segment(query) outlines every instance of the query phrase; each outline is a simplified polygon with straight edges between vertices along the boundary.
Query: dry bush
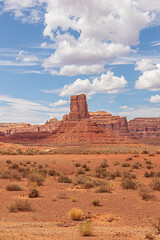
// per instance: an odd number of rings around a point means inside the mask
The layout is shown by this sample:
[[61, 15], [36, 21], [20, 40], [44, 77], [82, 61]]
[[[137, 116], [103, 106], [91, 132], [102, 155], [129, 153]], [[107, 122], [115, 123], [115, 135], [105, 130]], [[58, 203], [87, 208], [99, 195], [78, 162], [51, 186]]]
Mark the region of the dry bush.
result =
[[80, 185], [85, 183], [88, 179], [87, 177], [83, 175], [84, 176], [81, 175], [79, 176], [77, 176], [72, 179], [73, 186], [74, 185]]
[[34, 188], [29, 192], [28, 197], [31, 198], [38, 198], [39, 196], [39, 191], [36, 189]]
[[143, 200], [148, 200], [152, 198], [153, 198], [152, 189], [148, 186], [142, 183], [141, 183], [138, 188], [138, 193]]
[[6, 171], [2, 170], [0, 172], [0, 179], [12, 179], [19, 180], [20, 182], [21, 178], [21, 174], [16, 170], [14, 169], [10, 169], [8, 170], [4, 170]]
[[8, 185], [7, 184], [6, 189], [8, 191], [22, 191], [23, 189], [21, 186], [16, 183], [12, 183]]
[[123, 189], [129, 189], [136, 190], [137, 188], [137, 182], [131, 178], [125, 177], [123, 177], [121, 181], [121, 185]]
[[70, 219], [75, 220], [81, 220], [83, 216], [83, 211], [81, 209], [77, 208], [73, 208], [69, 211], [68, 215]]
[[155, 190], [160, 191], [160, 179], [155, 177], [151, 182], [150, 184], [153, 190]]
[[130, 167], [130, 164], [128, 163], [123, 163], [122, 162], [121, 167]]
[[58, 178], [58, 182], [63, 183], [72, 183], [72, 181], [68, 176], [64, 175], [60, 175]]
[[116, 161], [112, 163], [114, 164], [112, 165], [116, 166], [120, 165], [120, 162]]
[[48, 173], [49, 176], [58, 176], [59, 175], [57, 171], [56, 173], [56, 170], [52, 169], [53, 170], [49, 170]]
[[77, 167], [81, 166], [81, 164], [79, 163], [75, 163], [74, 166]]
[[151, 233], [147, 233], [145, 237], [145, 239], [151, 240], [155, 240], [156, 239], [155, 236], [154, 237]]
[[29, 176], [29, 178], [30, 182], [35, 183], [39, 186], [42, 186], [45, 179], [43, 178], [45, 177], [40, 174], [36, 173], [31, 173]]
[[10, 160], [6, 160], [7, 165], [8, 164], [11, 164], [13, 162]]
[[15, 212], [15, 213], [20, 211], [25, 212], [30, 211], [32, 210], [30, 202], [26, 199], [18, 199], [14, 201], [15, 202], [11, 204], [8, 208], [10, 212]]
[[154, 221], [153, 226], [157, 232], [157, 234], [160, 234], [160, 217], [158, 218], [157, 218], [155, 222]]
[[99, 178], [103, 178], [107, 177], [107, 173], [106, 169], [100, 166], [101, 167], [97, 167], [95, 170], [95, 177]]
[[92, 205], [97, 206], [101, 205], [100, 204], [100, 200], [98, 199], [94, 199], [91, 201]]
[[149, 172], [151, 173], [146, 172], [144, 173], [144, 177], [149, 178], [151, 178], [155, 176], [155, 172], [153, 171]]
[[97, 187], [96, 193], [111, 193], [112, 191], [112, 186], [108, 183], [106, 183], [104, 184], [98, 188]]
[[100, 165], [101, 169], [102, 168], [110, 167], [109, 166], [107, 162], [107, 160], [104, 160]]
[[91, 236], [93, 234], [93, 230], [92, 223], [90, 222], [86, 222], [82, 224], [81, 224], [79, 229], [80, 231], [81, 236]]
[[78, 169], [76, 174], [79, 175], [85, 174], [85, 171], [82, 169]]
[[137, 162], [133, 164], [132, 167], [134, 169], [138, 169], [143, 166], [142, 165], [140, 162], [139, 162]]
[[140, 153], [143, 154], [149, 154], [149, 151], [148, 150], [144, 150]]
[[68, 198], [65, 192], [60, 192], [58, 193], [57, 194], [57, 198], [62, 199], [67, 199]]
[[77, 202], [78, 199], [77, 198], [73, 196], [72, 198], [71, 196], [71, 201], [73, 202]]

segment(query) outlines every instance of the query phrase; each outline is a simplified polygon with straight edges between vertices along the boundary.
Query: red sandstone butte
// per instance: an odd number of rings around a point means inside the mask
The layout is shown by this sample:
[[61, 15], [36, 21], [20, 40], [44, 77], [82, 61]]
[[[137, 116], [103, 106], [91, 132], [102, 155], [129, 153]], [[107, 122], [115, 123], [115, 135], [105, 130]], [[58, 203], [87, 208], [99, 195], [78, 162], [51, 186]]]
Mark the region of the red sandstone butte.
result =
[[129, 133], [127, 121], [125, 117], [113, 116], [109, 113], [102, 111], [94, 113], [88, 112], [88, 108], [85, 94], [81, 94], [83, 95], [71, 96], [70, 107], [71, 112], [63, 117], [63, 119], [60, 123], [59, 127], [47, 138], [42, 140], [43, 143], [47, 144], [51, 143], [56, 144], [69, 144], [90, 143], [114, 143], [122, 141], [127, 141], [127, 139], [135, 139], [134, 135]]
[[80, 94], [82, 95], [71, 96], [70, 107], [69, 120], [73, 121], [77, 121], [77, 120], [89, 118], [88, 107], [86, 99], [86, 95], [84, 94]]

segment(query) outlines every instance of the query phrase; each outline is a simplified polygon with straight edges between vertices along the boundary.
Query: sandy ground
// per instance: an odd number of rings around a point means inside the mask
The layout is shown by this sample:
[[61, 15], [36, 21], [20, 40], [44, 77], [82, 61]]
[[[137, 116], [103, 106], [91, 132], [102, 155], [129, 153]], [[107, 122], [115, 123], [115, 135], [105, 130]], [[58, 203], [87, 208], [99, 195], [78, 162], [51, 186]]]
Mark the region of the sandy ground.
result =
[[[74, 186], [68, 183], [59, 183], [55, 177], [51, 176], [47, 176], [43, 185], [37, 187], [40, 193], [40, 198], [28, 199], [28, 196], [31, 186], [25, 177], [18, 183], [23, 187], [24, 191], [14, 192], [6, 191], [6, 186], [14, 180], [4, 179], [0, 179], [0, 240], [21, 240], [26, 239], [30, 240], [68, 239], [94, 239], [98, 240], [107, 239], [119, 240], [124, 239], [145, 239], [147, 233], [153, 234], [156, 239], [160, 239], [160, 235], [156, 235], [156, 231], [152, 225], [160, 215], [160, 191], [154, 191], [155, 198], [147, 201], [141, 199], [136, 190], [124, 190], [121, 186], [121, 177], [110, 181], [114, 190], [110, 193], [96, 193], [94, 189], [83, 189], [79, 186]], [[42, 165], [46, 170], [53, 169], [59, 172], [67, 175], [71, 178], [77, 170], [74, 163], [87, 164], [91, 171], [85, 172], [85, 175], [92, 176], [96, 168], [106, 159], [109, 166], [106, 170], [112, 172], [118, 170], [121, 172], [131, 169], [136, 176], [138, 181], [149, 184], [152, 179], [143, 177], [145, 172], [155, 171], [156, 172], [160, 171], [160, 155], [156, 153], [153, 157], [146, 154], [135, 155], [133, 154], [107, 154], [69, 155], [57, 154], [55, 155], [35, 155], [31, 156], [21, 155], [0, 156], [1, 169], [6, 169], [11, 165], [6, 163], [6, 160], [10, 160], [14, 163], [21, 164], [25, 164], [32, 169], [32, 165], [35, 161], [36, 166]], [[25, 212], [11, 213], [7, 208], [16, 198], [27, 199], [31, 202], [32, 208], [32, 212]], [[80, 236], [79, 229], [80, 224], [89, 220], [93, 223], [93, 236], [89, 237], [84, 237]], [[84, 219], [81, 221], [73, 221], [68, 218], [68, 212], [74, 207], [82, 209], [84, 214]], [[122, 167], [121, 164], [125, 162], [127, 157], [132, 157], [132, 160], [127, 162], [132, 165], [137, 162], [143, 164], [139, 169], [133, 169], [130, 167]], [[90, 202], [97, 197], [100, 201], [100, 206], [94, 207]], [[150, 170], [146, 168], [147, 165], [144, 157], [151, 161], [153, 168]], [[67, 197], [63, 200], [57, 196], [62, 193]], [[72, 196], [76, 198], [76, 202], [71, 201]], [[116, 166], [114, 164], [117, 160], [120, 164]]]

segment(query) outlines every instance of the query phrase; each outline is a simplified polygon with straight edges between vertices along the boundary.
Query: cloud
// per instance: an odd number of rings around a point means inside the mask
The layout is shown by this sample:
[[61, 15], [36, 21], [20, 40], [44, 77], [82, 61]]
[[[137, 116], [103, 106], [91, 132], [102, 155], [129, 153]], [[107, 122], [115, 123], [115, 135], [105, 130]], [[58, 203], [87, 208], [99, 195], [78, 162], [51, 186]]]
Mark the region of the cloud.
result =
[[[44, 60], [43, 67], [49, 70], [53, 75], [65, 75], [72, 76], [80, 74], [99, 74], [103, 72], [106, 64], [112, 59], [126, 55], [132, 51], [131, 47], [139, 44], [139, 34], [143, 28], [160, 24], [160, 6], [158, 0], [154, 0], [151, 4], [150, 0], [131, 0], [123, 1], [123, 5], [119, 0], [112, 1], [108, 0], [91, 0], [93, 1], [87, 0], [53, 0], [25, 0], [21, 1], [13, 0], [2, 0], [3, 6], [3, 11], [8, 11], [13, 12], [16, 18], [20, 18], [24, 22], [34, 23], [38, 21], [43, 17], [45, 27], [43, 33], [44, 37], [50, 37], [49, 44], [47, 41], [41, 44], [42, 48], [54, 48], [52, 54]], [[126, 63], [121, 61], [122, 64]]]
[[84, 65], [80, 66], [72, 65], [65, 65], [65, 66], [61, 68], [59, 72], [55, 70], [50, 70], [50, 73], [53, 75], [65, 76], [65, 75], [69, 76], [82, 75], [91, 75], [101, 73], [105, 71], [104, 66], [101, 64], [95, 64], [93, 65]]
[[64, 100], [60, 100], [54, 103], [50, 103], [51, 108], [52, 107], [55, 107], [64, 105], [68, 104], [68, 101]]
[[160, 95], [154, 95], [156, 96], [151, 96], [150, 100], [148, 100], [152, 103], [160, 103]]
[[48, 119], [55, 117], [59, 119], [61, 119], [64, 114], [69, 112], [69, 108], [67, 107], [63, 107], [55, 108], [52, 106], [45, 106], [41, 104], [28, 100], [19, 98], [15, 98], [8, 96], [4, 95], [0, 95], [0, 101], [1, 103], [0, 108], [0, 112], [1, 122], [6, 122], [4, 123], [11, 122], [19, 122], [38, 123], [43, 123]]
[[136, 106], [136, 108], [132, 109], [127, 109], [117, 113], [118, 115], [123, 116], [127, 116], [127, 119], [130, 120], [136, 118], [149, 117], [153, 116], [156, 117], [160, 117], [160, 108], [156, 107], [155, 108], [147, 106]]
[[136, 68], [134, 69], [142, 71], [143, 73], [138, 79], [135, 83], [135, 88], [138, 89], [146, 89], [152, 91], [159, 91], [160, 89], [160, 80], [159, 82], [160, 76], [160, 64], [152, 64], [151, 60], [147, 59], [142, 59], [141, 62], [137, 63]]
[[43, 4], [47, 1], [41, 0], [25, 0], [21, 1], [11, 0], [1, 0], [1, 1], [3, 4], [3, 11], [5, 12], [9, 11], [14, 13], [15, 18], [19, 18], [24, 23], [32, 23], [30, 24], [37, 23], [42, 17], [42, 10]]
[[125, 105], [124, 106], [120, 106], [119, 108], [125, 110], [134, 110], [134, 108], [131, 108]]
[[152, 59], [141, 59], [140, 61], [136, 62], [135, 69], [136, 70], [138, 70], [142, 72], [153, 70], [157, 68], [156, 65], [155, 66], [152, 62]]
[[157, 42], [152, 42], [151, 48], [152, 47], [160, 46], [160, 42], [159, 42], [155, 41]]
[[27, 51], [21, 50], [18, 54], [17, 58], [15, 59], [18, 61], [20, 61], [26, 63], [34, 62], [38, 62], [39, 60], [36, 56], [32, 55], [29, 55]]
[[74, 82], [72, 84], [66, 85], [64, 86], [59, 95], [62, 96], [70, 96], [72, 95], [85, 93], [86, 94], [89, 96], [91, 96], [97, 93], [101, 93], [114, 94], [118, 93], [122, 89], [127, 85], [127, 82], [123, 76], [119, 77], [116, 76], [115, 77], [113, 72], [108, 71], [106, 74], [102, 74], [100, 78], [96, 78], [91, 81], [89, 79], [81, 80], [83, 79], [78, 79]]
[[0, 60], [0, 66], [16, 66], [14, 67], [19, 66], [34, 66], [38, 64], [34, 62], [21, 62], [6, 60]]

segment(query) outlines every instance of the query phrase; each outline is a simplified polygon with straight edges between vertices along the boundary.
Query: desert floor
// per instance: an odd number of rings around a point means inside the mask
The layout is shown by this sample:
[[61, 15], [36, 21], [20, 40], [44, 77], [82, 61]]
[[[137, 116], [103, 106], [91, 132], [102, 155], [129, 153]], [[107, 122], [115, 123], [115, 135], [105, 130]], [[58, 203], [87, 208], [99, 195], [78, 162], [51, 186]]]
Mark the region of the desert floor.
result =
[[[148, 187], [155, 179], [160, 185], [160, 156], [159, 152], [153, 154], [148, 152], [144, 154], [78, 154], [28, 155], [0, 155], [0, 162], [1, 166], [0, 171], [0, 240], [21, 240], [25, 239], [29, 240], [70, 239], [76, 240], [81, 239], [114, 239], [118, 240], [133, 239], [160, 239], [160, 235], [157, 235], [158, 227], [154, 226], [160, 216], [160, 191], [156, 190], [150, 192], [151, 196], [144, 200], [139, 190], [140, 183], [145, 183]], [[9, 208], [16, 199], [27, 200], [31, 203], [31, 210], [26, 212], [24, 211], [11, 212]], [[80, 236], [79, 226], [87, 221], [91, 221], [93, 229], [92, 236]], [[137, 189], [124, 189], [121, 184], [123, 178], [126, 172], [131, 175], [131, 179], [137, 184]], [[83, 212], [83, 216], [81, 220], [75, 221], [69, 218], [68, 213], [72, 208], [80, 208]], [[95, 181], [99, 181], [107, 183], [110, 187], [110, 192], [98, 193], [95, 191], [100, 187], [92, 183]], [[31, 174], [36, 174], [43, 177], [44, 182], [40, 186], [30, 179]], [[13, 182], [21, 186], [22, 191], [7, 191], [5, 188]], [[28, 195], [33, 187], [39, 191], [40, 196], [36, 198], [29, 198]], [[94, 206], [91, 201], [96, 198], [100, 201], [99, 206]], [[100, 169], [100, 175], [103, 171], [108, 175], [100, 176], [96, 175], [96, 169]], [[64, 176], [69, 178], [72, 183], [65, 183]], [[21, 180], [14, 176], [15, 172], [20, 175]], [[10, 176], [4, 177], [6, 171], [9, 171]], [[49, 170], [55, 170], [52, 177]], [[151, 176], [147, 177], [146, 171]], [[81, 179], [86, 179], [83, 183]], [[93, 184], [87, 184], [88, 182]]]

